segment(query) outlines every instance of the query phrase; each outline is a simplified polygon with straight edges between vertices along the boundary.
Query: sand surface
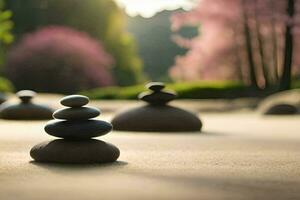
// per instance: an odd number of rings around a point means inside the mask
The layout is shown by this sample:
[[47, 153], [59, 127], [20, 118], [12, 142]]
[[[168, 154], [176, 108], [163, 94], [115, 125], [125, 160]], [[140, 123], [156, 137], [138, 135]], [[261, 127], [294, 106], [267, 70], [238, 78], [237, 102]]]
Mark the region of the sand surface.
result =
[[[112, 143], [119, 147], [121, 151], [119, 161], [113, 164], [101, 165], [69, 165], [39, 164], [32, 162], [29, 153], [31, 147], [40, 142], [55, 139], [43, 132], [44, 121], [8, 121], [0, 120], [0, 199], [7, 200], [42, 200], [112, 199], [216, 199], [261, 199], [265, 200], [290, 199], [300, 199], [300, 116], [280, 117], [264, 117], [252, 112], [238, 113], [204, 113], [200, 116], [204, 123], [203, 133], [181, 133], [173, 134], [133, 132], [120, 132], [114, 131], [110, 134], [99, 138]], [[113, 115], [104, 113], [100, 119], [110, 120]]]

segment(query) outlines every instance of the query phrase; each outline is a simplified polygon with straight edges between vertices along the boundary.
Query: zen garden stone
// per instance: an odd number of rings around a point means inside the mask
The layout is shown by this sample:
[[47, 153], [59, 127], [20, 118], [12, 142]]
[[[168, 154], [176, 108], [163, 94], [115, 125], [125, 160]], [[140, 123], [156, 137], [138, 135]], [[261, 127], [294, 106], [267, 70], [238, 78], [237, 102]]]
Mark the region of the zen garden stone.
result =
[[284, 103], [279, 103], [274, 105], [273, 105], [265, 110], [264, 113], [266, 115], [287, 115], [298, 114], [298, 108], [295, 106], [290, 104]]
[[16, 93], [20, 100], [20, 103], [18, 104], [3, 103], [0, 107], [0, 116], [2, 119], [19, 120], [36, 120], [51, 119], [53, 111], [52, 109], [47, 106], [38, 104], [32, 102], [32, 100], [36, 94], [34, 91], [28, 90], [23, 90]]
[[47, 123], [45, 127], [45, 131], [50, 135], [57, 137], [68, 139], [87, 139], [104, 135], [111, 131], [112, 127], [111, 124], [104, 121], [96, 120], [84, 120], [82, 121], [78, 120], [74, 121], [64, 120], [52, 120]]
[[179, 132], [196, 131], [200, 131], [202, 127], [202, 123], [199, 118], [195, 115], [185, 110], [168, 105], [166, 104], [168, 103], [176, 98], [176, 94], [172, 91], [164, 90], [165, 86], [163, 83], [157, 82], [153, 82], [146, 85], [146, 87], [152, 91], [144, 92], [139, 95], [139, 99], [147, 102], [147, 105], [128, 110], [124, 112], [119, 113], [112, 121], [115, 130], [126, 131], [138, 131], [161, 132]]
[[67, 96], [61, 99], [60, 103], [65, 106], [68, 107], [81, 107], [89, 103], [89, 98], [85, 96], [81, 95], [70, 95], [68, 96]]
[[64, 139], [59, 139], [39, 144], [33, 147], [30, 152], [31, 157], [38, 162], [70, 163], [102, 163], [113, 162], [117, 160], [120, 154], [119, 149], [113, 145], [99, 140], [92, 139], [92, 138], [106, 134], [112, 130], [112, 125], [107, 122], [99, 120], [91, 119], [100, 115], [100, 111], [98, 109], [90, 107], [79, 107], [87, 104], [89, 101], [88, 97], [77, 95], [73, 95], [65, 97], [61, 100], [61, 104], [69, 106], [70, 108], [63, 109], [56, 111], [53, 115], [54, 118], [60, 118], [48, 122], [45, 127], [45, 131], [50, 135]]
[[100, 115], [100, 111], [98, 109], [90, 107], [77, 107], [73, 108], [67, 108], [61, 109], [55, 112], [54, 111], [53, 117], [57, 119], [75, 120], [80, 119], [80, 120], [93, 118], [98, 116]]

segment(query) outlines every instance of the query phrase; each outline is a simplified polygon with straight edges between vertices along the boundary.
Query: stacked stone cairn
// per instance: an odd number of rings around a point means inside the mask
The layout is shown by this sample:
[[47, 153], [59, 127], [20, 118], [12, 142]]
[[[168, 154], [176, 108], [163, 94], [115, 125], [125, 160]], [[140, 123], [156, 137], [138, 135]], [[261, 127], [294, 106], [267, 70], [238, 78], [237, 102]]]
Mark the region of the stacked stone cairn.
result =
[[14, 103], [7, 102], [3, 103], [0, 107], [0, 116], [2, 119], [13, 120], [39, 120], [52, 119], [53, 109], [45, 105], [34, 103], [33, 100], [36, 95], [35, 91], [29, 90], [22, 90], [18, 92], [17, 91], [16, 95], [20, 100], [20, 102], [16, 104]]
[[150, 91], [143, 92], [137, 97], [148, 104], [142, 106], [124, 111], [116, 115], [112, 121], [115, 130], [126, 131], [137, 131], [141, 132], [145, 131], [152, 132], [199, 132], [202, 127], [202, 123], [198, 117], [192, 113], [188, 111], [167, 104], [176, 98], [176, 93], [172, 91], [163, 89], [165, 88], [164, 83], [158, 82], [152, 82], [146, 85], [146, 86]]
[[151, 91], [142, 92], [138, 97], [139, 99], [144, 101], [150, 104], [150, 105], [159, 106], [163, 106], [167, 104], [169, 102], [175, 99], [177, 95], [176, 94], [176, 93], [170, 90], [164, 90], [165, 86], [163, 83], [159, 82], [151, 82], [146, 85], [146, 89], [147, 88]]
[[62, 138], [42, 143], [35, 146], [31, 149], [30, 154], [33, 159], [38, 162], [69, 163], [107, 163], [116, 161], [120, 154], [119, 149], [113, 145], [100, 140], [92, 139], [92, 138], [104, 135], [108, 133], [112, 130], [112, 125], [107, 122], [95, 119], [91, 119], [100, 115], [100, 112], [97, 108], [85, 106], [89, 103], [88, 97], [80, 95], [72, 95], [64, 97], [60, 102], [62, 105], [68, 107], [57, 110], [53, 115], [55, 119], [48, 122], [45, 127], [45, 131], [50, 135], [57, 137]]

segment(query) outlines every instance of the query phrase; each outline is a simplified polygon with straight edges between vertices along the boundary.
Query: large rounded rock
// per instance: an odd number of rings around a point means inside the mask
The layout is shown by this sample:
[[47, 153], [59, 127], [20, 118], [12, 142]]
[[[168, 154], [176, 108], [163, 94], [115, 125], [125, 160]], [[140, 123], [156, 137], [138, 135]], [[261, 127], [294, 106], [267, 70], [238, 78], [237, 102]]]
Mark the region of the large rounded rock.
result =
[[98, 140], [93, 140], [93, 139], [81, 141], [74, 141], [58, 139], [58, 140], [49, 141], [47, 142], [41, 143], [35, 146], [31, 149], [30, 154], [33, 159], [38, 162], [68, 163], [88, 164], [89, 163], [106, 163], [113, 162], [117, 160], [120, 154], [119, 149], [115, 146], [111, 144]]
[[80, 107], [85, 105], [89, 103], [89, 98], [85, 96], [81, 95], [71, 95], [67, 96], [61, 99], [60, 103], [65, 106], [70, 107]]
[[276, 93], [269, 96], [262, 101], [260, 103], [258, 107], [258, 112], [263, 113], [261, 114], [276, 113], [291, 114], [295, 114], [295, 108], [291, 107], [296, 107], [299, 111], [300, 109], [300, 89], [291, 89], [293, 90], [289, 90], [281, 92]]
[[281, 104], [277, 104], [273, 105], [265, 110], [264, 113], [266, 115], [288, 115], [297, 114], [298, 112], [298, 110], [296, 106], [289, 104], [283, 103], [279, 103]]
[[195, 115], [182, 109], [169, 106], [155, 106], [147, 105], [149, 106], [144, 106], [120, 113], [112, 121], [114, 128], [114, 130], [129, 131], [139, 131], [162, 132], [179, 132], [196, 131], [200, 131], [202, 127], [202, 124], [199, 118]]
[[76, 120], [83, 120], [90, 119], [96, 117], [100, 115], [100, 113], [99, 109], [91, 107], [78, 107], [74, 108], [66, 108], [60, 109], [54, 112], [53, 117], [57, 119]]
[[50, 119], [52, 118], [53, 110], [47, 106], [29, 103], [23, 103], [15, 105], [7, 104], [5, 103], [0, 106], [0, 118], [4, 119], [15, 120], [41, 120]]
[[76, 121], [54, 120], [50, 120], [46, 125], [44, 129], [50, 135], [62, 138], [69, 139], [77, 140], [82, 139], [88, 139], [106, 134], [112, 130], [112, 125], [109, 123], [104, 121], [98, 120], [90, 120]]

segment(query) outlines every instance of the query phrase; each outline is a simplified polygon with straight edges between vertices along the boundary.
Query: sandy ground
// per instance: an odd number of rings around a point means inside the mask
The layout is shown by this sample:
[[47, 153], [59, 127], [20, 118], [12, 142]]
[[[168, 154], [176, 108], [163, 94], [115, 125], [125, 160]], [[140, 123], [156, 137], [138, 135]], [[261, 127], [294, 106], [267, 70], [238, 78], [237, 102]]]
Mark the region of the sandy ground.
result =
[[[122, 153], [117, 163], [106, 165], [68, 165], [40, 164], [32, 162], [29, 153], [31, 147], [40, 142], [54, 138], [44, 133], [43, 128], [45, 121], [8, 121], [0, 120], [0, 199], [6, 200], [19, 199], [34, 200], [87, 199], [221, 199], [262, 199], [266, 200], [289, 199], [300, 199], [300, 116], [280, 117], [263, 117], [255, 112], [205, 113], [199, 115], [204, 123], [203, 133], [181, 133], [173, 134], [133, 132], [120, 132], [114, 131], [110, 134], [100, 138], [119, 147]], [[111, 119], [113, 113], [105, 113], [99, 118], [107, 120]], [[92, 104], [98, 105], [99, 101]], [[117, 105], [111, 105], [114, 109]]]

